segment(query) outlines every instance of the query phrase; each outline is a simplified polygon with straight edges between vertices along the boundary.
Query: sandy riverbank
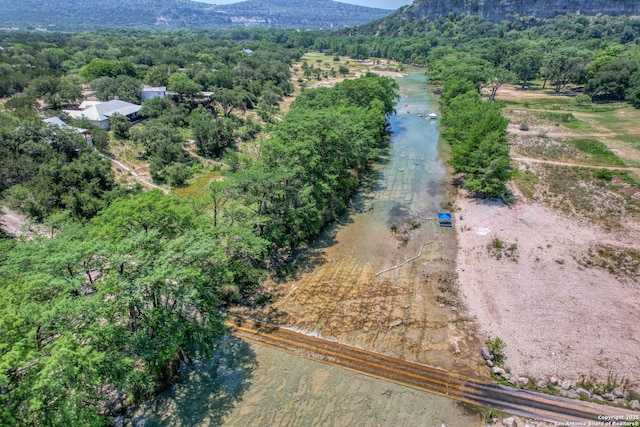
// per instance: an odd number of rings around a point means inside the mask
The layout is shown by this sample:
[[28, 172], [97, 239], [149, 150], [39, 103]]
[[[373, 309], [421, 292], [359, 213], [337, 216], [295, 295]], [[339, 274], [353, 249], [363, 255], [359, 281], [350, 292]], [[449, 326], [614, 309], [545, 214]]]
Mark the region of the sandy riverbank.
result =
[[[506, 364], [514, 374], [543, 379], [553, 376], [575, 382], [595, 377], [602, 385], [611, 374], [621, 386], [628, 379], [637, 391], [640, 381], [640, 335], [637, 328], [640, 323], [640, 289], [636, 275], [622, 274], [609, 264], [609, 269], [599, 267], [598, 248], [616, 248], [637, 251], [640, 240], [640, 226], [633, 215], [623, 214], [609, 230], [587, 218], [569, 214], [553, 207], [545, 197], [532, 200], [524, 198], [513, 186], [517, 201], [509, 206], [496, 202], [488, 202], [469, 198], [462, 191], [456, 200], [457, 264], [460, 286], [460, 296], [471, 317], [477, 320], [482, 335], [501, 338], [506, 344]], [[544, 174], [544, 165], [521, 165], [533, 174]], [[494, 239], [499, 239], [505, 249], [514, 248], [512, 256], [508, 250], [497, 251]], [[544, 195], [549, 191], [541, 180], [537, 192]], [[594, 191], [591, 197], [607, 197]]]

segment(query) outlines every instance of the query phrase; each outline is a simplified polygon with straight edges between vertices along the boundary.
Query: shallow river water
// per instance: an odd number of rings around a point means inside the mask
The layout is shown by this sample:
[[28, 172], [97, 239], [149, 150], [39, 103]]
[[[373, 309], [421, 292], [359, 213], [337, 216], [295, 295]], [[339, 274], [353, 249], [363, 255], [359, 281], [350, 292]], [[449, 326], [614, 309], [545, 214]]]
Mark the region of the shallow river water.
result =
[[[278, 301], [266, 311], [251, 314], [281, 324], [360, 347], [473, 375], [476, 370], [469, 356], [476, 344], [466, 344], [464, 326], [456, 326], [457, 312], [435, 300], [454, 266], [455, 240], [452, 230], [438, 228], [433, 220], [443, 204], [441, 183], [446, 173], [438, 152], [438, 120], [425, 120], [429, 113], [436, 112], [437, 100], [429, 96], [423, 70], [412, 70], [408, 77], [398, 79], [400, 94], [395, 116], [390, 117], [393, 134], [389, 151], [377, 162], [369, 189], [353, 198], [354, 209], [338, 224], [330, 227], [311, 251], [308, 265], [298, 278], [280, 285]], [[454, 401], [289, 354], [225, 336], [214, 359], [190, 369], [172, 389], [138, 409], [126, 423], [140, 426], [419, 426], [450, 427], [480, 425], [479, 417]], [[376, 272], [395, 266], [416, 255], [423, 248], [422, 256], [407, 266], [376, 276]]]

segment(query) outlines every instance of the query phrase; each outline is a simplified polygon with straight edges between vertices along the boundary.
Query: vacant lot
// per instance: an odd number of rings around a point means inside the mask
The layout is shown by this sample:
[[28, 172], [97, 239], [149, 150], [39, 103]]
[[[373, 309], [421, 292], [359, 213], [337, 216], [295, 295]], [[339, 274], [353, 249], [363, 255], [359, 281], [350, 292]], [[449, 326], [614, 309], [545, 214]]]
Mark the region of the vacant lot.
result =
[[542, 378], [553, 376], [577, 382], [592, 377], [604, 384], [611, 377], [621, 385], [627, 379], [637, 386], [640, 381], [640, 337], [636, 331], [640, 320], [640, 197], [638, 161], [640, 157], [640, 112], [624, 105], [577, 106], [572, 98], [506, 88], [497, 97], [508, 103], [504, 113], [511, 119], [509, 130], [515, 176], [512, 185], [515, 201], [508, 206], [497, 202], [483, 202], [460, 196], [457, 206], [464, 219], [456, 224], [459, 243], [458, 263], [461, 291], [471, 316], [476, 318], [485, 336], [501, 337], [506, 343], [507, 366], [516, 374]]

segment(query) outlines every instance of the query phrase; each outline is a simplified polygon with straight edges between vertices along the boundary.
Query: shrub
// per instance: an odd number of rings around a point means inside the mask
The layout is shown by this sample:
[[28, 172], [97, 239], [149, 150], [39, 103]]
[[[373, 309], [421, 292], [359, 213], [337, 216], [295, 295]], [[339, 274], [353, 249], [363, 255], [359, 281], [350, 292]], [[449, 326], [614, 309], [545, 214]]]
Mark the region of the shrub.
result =
[[496, 338], [489, 337], [485, 344], [486, 346], [494, 357], [493, 362], [496, 365], [502, 365], [505, 359], [504, 350], [506, 346], [504, 342], [500, 338], [496, 337]]

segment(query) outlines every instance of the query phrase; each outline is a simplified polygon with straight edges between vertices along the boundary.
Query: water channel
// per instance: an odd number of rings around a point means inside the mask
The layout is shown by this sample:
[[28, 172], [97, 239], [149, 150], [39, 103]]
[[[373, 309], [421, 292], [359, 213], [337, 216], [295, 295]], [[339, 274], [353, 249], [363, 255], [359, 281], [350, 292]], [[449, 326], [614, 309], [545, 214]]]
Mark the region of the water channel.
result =
[[[471, 360], [477, 344], [460, 318], [451, 291], [455, 249], [453, 230], [438, 228], [434, 219], [444, 202], [442, 182], [445, 176], [445, 168], [438, 151], [439, 134], [437, 120], [426, 120], [429, 113], [437, 112], [437, 102], [428, 92], [423, 70], [415, 69], [406, 77], [398, 79], [400, 94], [396, 115], [389, 118], [393, 133], [389, 150], [377, 163], [368, 189], [353, 199], [354, 209], [326, 232], [304, 259], [306, 266], [295, 279], [273, 286], [279, 297], [276, 303], [262, 311], [247, 313], [270, 321], [356, 346], [473, 375], [479, 371]], [[225, 336], [214, 358], [185, 372], [184, 379], [167, 392], [140, 408], [127, 423], [139, 426], [433, 426], [479, 426], [479, 417], [451, 400]], [[416, 260], [402, 267], [378, 274], [419, 254]]]

